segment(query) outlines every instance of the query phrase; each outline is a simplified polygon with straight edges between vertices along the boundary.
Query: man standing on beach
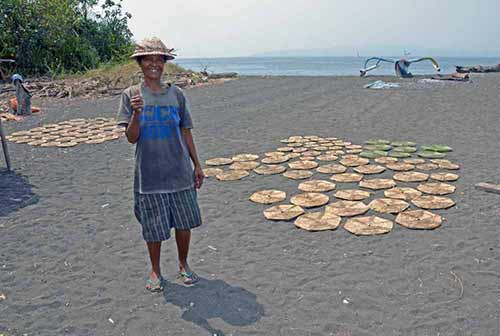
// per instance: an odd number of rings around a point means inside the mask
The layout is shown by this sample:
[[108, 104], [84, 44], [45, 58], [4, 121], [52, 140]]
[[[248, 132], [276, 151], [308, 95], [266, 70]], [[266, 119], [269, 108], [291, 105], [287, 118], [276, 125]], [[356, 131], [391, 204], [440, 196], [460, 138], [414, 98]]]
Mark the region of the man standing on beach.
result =
[[173, 85], [162, 83], [165, 61], [174, 59], [172, 49], [168, 49], [157, 37], [139, 42], [132, 57], [138, 62], [145, 78], [141, 84], [127, 88], [123, 93], [117, 117], [117, 123], [126, 127], [126, 135], [129, 142], [136, 145], [134, 187], [134, 213], [142, 228], [142, 233], [148, 248], [152, 269], [145, 288], [154, 292], [162, 291], [164, 282], [160, 269], [161, 242], [170, 238], [170, 230], [174, 227], [179, 259], [179, 270], [178, 277], [184, 284], [191, 285], [198, 281], [197, 275], [190, 269], [187, 260], [192, 229], [201, 225], [202, 221], [197, 199], [197, 190], [202, 186], [204, 176], [197, 154], [191, 131], [193, 126], [187, 101], [181, 89]]

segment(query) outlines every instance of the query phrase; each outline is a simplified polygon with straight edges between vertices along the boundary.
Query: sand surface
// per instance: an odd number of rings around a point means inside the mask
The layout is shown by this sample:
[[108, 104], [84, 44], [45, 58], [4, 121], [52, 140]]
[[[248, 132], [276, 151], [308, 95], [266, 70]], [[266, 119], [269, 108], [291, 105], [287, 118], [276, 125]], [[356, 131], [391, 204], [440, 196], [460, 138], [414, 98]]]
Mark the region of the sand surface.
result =
[[[363, 85], [377, 78], [304, 78], [294, 77], [245, 78], [220, 85], [188, 90], [195, 126], [195, 137], [201, 159], [243, 153], [261, 153], [274, 150], [282, 138], [298, 134], [339, 137], [357, 144], [374, 137], [430, 143], [444, 143], [454, 148], [450, 158], [462, 165], [454, 199], [458, 205], [440, 213], [447, 219], [436, 231], [414, 231], [396, 225], [390, 234], [373, 237], [357, 237], [344, 230], [311, 233], [294, 228], [293, 222], [269, 222], [261, 214], [266, 207], [246, 200], [254, 191], [273, 187], [294, 195], [298, 182], [279, 176], [251, 176], [236, 182], [207, 181], [198, 196], [205, 224], [194, 232], [190, 261], [202, 279], [194, 288], [185, 288], [175, 281], [176, 255], [174, 240], [165, 243], [162, 258], [162, 271], [169, 282], [164, 294], [154, 295], [144, 291], [149, 259], [132, 208], [133, 148], [123, 139], [98, 145], [83, 145], [67, 149], [41, 148], [9, 143], [15, 173], [9, 174], [0, 167], [0, 291], [8, 298], [0, 303], [0, 334], [13, 335], [312, 335], [362, 336], [367, 335], [500, 335], [500, 196], [474, 190], [475, 182], [500, 182], [500, 75], [473, 76], [473, 82], [419, 84], [414, 80], [404, 80], [401, 89], [378, 91], [363, 89]], [[119, 100], [115, 99], [38, 101], [44, 112], [22, 123], [5, 123], [6, 133], [73, 118], [113, 117]]]

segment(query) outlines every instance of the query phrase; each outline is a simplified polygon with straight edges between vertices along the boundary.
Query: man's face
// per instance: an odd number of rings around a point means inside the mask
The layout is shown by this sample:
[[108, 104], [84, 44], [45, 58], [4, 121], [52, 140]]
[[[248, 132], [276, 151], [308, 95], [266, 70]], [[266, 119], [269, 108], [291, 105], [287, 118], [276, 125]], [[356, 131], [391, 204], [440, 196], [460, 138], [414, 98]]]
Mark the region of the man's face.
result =
[[146, 78], [157, 80], [161, 78], [162, 74], [163, 74], [165, 61], [164, 56], [160, 55], [146, 55], [141, 60], [140, 66], [143, 73]]

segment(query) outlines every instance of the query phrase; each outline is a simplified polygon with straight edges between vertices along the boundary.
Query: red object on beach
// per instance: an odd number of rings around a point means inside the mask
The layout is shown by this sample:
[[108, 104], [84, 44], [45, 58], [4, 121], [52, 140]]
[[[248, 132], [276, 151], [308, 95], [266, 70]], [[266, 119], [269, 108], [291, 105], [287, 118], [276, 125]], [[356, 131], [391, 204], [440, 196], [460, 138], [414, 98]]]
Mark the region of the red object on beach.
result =
[[[16, 97], [13, 97], [10, 101], [10, 108], [15, 111], [17, 111], [18, 105], [18, 103]], [[34, 113], [40, 112], [40, 109], [41, 108], [32, 106], [31, 108], [31, 112]]]

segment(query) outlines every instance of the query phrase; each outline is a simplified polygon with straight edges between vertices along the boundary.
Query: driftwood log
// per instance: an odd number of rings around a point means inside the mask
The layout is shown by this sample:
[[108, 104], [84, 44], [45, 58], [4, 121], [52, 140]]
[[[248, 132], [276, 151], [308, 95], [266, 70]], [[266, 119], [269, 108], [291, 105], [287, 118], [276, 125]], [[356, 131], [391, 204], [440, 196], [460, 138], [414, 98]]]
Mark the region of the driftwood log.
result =
[[456, 66], [456, 71], [460, 73], [483, 73], [500, 72], [500, 64], [496, 64], [498, 65], [490, 66], [486, 66], [478, 65], [470, 67], [464, 66]]

